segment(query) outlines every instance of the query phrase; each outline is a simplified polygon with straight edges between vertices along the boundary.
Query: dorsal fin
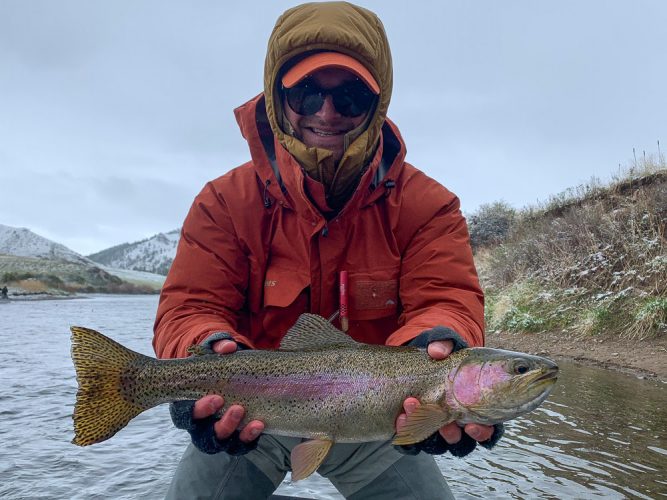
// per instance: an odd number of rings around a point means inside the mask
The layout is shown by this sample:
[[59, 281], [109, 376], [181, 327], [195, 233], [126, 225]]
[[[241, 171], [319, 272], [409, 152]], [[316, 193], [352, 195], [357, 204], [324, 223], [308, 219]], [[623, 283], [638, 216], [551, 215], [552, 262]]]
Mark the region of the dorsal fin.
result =
[[313, 314], [304, 313], [299, 317], [294, 325], [288, 331], [282, 340], [279, 349], [280, 350], [296, 351], [314, 349], [338, 345], [342, 345], [351, 346], [360, 344], [349, 336], [335, 327], [323, 317]]

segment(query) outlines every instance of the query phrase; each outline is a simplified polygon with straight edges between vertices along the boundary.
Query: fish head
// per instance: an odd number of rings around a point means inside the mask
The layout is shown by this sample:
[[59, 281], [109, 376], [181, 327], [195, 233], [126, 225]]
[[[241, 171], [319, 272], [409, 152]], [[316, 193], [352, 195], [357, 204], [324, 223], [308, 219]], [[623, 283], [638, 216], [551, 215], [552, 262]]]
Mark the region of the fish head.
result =
[[557, 379], [558, 367], [553, 361], [543, 357], [489, 348], [473, 348], [467, 350], [468, 354], [448, 376], [447, 405], [461, 417], [456, 420], [462, 424], [473, 422], [490, 425], [508, 420], [533, 410], [543, 402], [549, 394]]

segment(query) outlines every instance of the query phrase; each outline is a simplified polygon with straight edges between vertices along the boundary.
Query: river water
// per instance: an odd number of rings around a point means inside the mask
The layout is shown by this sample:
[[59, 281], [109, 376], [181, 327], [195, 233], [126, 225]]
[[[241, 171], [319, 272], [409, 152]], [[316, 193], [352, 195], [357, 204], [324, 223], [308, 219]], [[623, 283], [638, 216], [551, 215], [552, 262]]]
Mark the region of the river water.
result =
[[[84, 449], [69, 443], [73, 436], [71, 418], [76, 389], [75, 377], [69, 354], [69, 325], [79, 325], [97, 329], [136, 351], [153, 355], [150, 341], [157, 296], [102, 296], [70, 300], [0, 303], [0, 499], [162, 498], [187, 440], [187, 434], [172, 427], [166, 405], [144, 412], [111, 440]], [[627, 375], [568, 363], [561, 363], [561, 377], [549, 400], [533, 413], [508, 423], [506, 435], [492, 452], [481, 448], [464, 459], [438, 457], [439, 464], [457, 498], [667, 498], [667, 385]], [[294, 484], [286, 480], [276, 493], [313, 498], [341, 498], [327, 480], [316, 475]]]

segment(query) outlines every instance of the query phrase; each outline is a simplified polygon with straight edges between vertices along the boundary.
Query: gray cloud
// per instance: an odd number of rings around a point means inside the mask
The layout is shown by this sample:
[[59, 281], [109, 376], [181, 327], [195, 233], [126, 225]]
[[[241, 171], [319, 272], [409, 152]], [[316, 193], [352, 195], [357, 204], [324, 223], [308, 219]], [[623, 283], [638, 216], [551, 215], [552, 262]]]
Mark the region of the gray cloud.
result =
[[[113, 2], [4, 0], [0, 6], [0, 223], [29, 227], [84, 254], [174, 228], [181, 223], [192, 200], [203, 184], [249, 158], [231, 111], [261, 90], [264, 57], [268, 36], [278, 15], [296, 2], [170, 2], [121, 0]], [[519, 208], [596, 176], [607, 178], [632, 156], [632, 147], [654, 153], [657, 139], [666, 144], [664, 117], [667, 101], [664, 90], [667, 4], [661, 1], [516, 2], [393, 2], [375, 0], [359, 2], [377, 12], [386, 27], [393, 51], [396, 84], [389, 116], [397, 122], [408, 145], [408, 159], [460, 195], [466, 213], [484, 203], [503, 198]]]

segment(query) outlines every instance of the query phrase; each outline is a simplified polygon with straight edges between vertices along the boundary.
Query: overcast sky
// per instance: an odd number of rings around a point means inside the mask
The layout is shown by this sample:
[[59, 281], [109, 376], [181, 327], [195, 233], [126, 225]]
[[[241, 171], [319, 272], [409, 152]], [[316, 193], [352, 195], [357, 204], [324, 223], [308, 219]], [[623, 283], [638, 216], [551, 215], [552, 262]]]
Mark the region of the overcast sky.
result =
[[[278, 15], [297, 2], [247, 0], [243, 2], [203, 1], [88, 0], [68, 1], [0, 0], [0, 224], [25, 227], [85, 254], [180, 227], [192, 200], [204, 183], [249, 159], [247, 145], [240, 135], [231, 110], [260, 92], [267, 39]], [[368, 1], [357, 2], [377, 13], [386, 27], [393, 54], [395, 85], [389, 116], [397, 123], [408, 146], [408, 160], [460, 196], [464, 212], [471, 214], [482, 204], [503, 199], [519, 209], [595, 177], [607, 180], [632, 158], [632, 149], [656, 155], [658, 142], [667, 150], [667, 0], [507, 1]]]

